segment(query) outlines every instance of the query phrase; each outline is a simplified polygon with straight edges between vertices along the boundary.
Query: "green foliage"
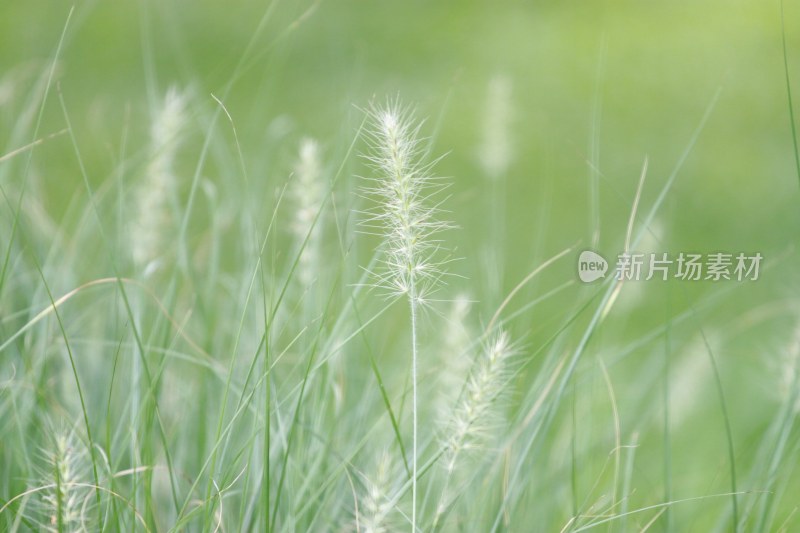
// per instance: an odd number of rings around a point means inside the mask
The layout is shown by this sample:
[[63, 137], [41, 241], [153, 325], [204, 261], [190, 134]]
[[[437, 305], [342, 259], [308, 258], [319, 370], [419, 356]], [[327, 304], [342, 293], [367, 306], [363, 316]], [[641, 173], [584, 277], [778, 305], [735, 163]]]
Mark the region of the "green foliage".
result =
[[[0, 531], [396, 531], [490, 531], [792, 531], [798, 528], [800, 376], [797, 237], [800, 224], [795, 87], [800, 86], [798, 8], [754, 0], [653, 2], [355, 2], [234, 3], [173, 1], [83, 2], [71, 8], [35, 0], [4, 5], [0, 29]], [[628, 249], [641, 252], [762, 253], [764, 261], [758, 281], [578, 281], [577, 254], [590, 248], [611, 259]]]

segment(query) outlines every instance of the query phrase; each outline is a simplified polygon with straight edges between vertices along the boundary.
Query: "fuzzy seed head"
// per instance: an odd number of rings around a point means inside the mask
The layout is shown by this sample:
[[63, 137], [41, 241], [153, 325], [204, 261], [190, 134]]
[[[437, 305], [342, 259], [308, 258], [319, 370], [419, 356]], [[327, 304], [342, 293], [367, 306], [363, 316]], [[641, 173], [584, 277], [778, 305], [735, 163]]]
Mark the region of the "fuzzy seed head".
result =
[[301, 243], [308, 239], [301, 255], [298, 270], [299, 278], [304, 287], [310, 285], [316, 275], [316, 268], [319, 263], [319, 226], [314, 227], [314, 221], [323, 202], [325, 193], [320, 146], [316, 140], [309, 138], [303, 138], [300, 144], [298, 156], [294, 169], [295, 177], [293, 192], [295, 207], [295, 213], [291, 228], [297, 242]]
[[45, 465], [42, 473], [43, 483], [50, 488], [43, 492], [41, 500], [42, 518], [41, 529], [47, 531], [85, 531], [86, 503], [91, 502], [92, 492], [86, 486], [89, 480], [87, 460], [84, 448], [71, 432], [55, 434], [50, 449], [44, 451]]
[[504, 391], [513, 358], [517, 353], [507, 333], [501, 331], [485, 345], [471, 372], [461, 397], [453, 413], [448, 429], [445, 445], [448, 454], [445, 464], [448, 471], [453, 471], [460, 453], [478, 448], [486, 432], [491, 428], [493, 420], [497, 419], [494, 412], [497, 401]]
[[377, 203], [376, 207], [364, 213], [363, 226], [383, 235], [386, 247], [382, 271], [374, 273], [375, 284], [393, 295], [407, 295], [421, 304], [436, 288], [445, 273], [439, 256], [442, 250], [436, 234], [450, 225], [438, 219], [439, 210], [432, 197], [445, 187], [431, 173], [432, 163], [427, 163], [419, 133], [420, 126], [409, 113], [394, 103], [371, 111], [371, 126], [367, 135], [370, 149], [366, 158], [375, 174], [363, 191]]
[[463, 376], [468, 373], [470, 360], [467, 355], [469, 345], [471, 341], [468, 322], [471, 305], [469, 297], [465, 294], [459, 294], [452, 301], [446, 316], [446, 325], [442, 339], [442, 343], [438, 350], [439, 354], [439, 364], [442, 370], [437, 376], [438, 388], [437, 408], [440, 413], [449, 413], [457, 400], [463, 385]]
[[511, 163], [512, 157], [512, 149], [509, 134], [512, 112], [512, 85], [511, 78], [499, 75], [491, 79], [488, 88], [487, 102], [484, 123], [484, 138], [479, 153], [480, 162], [487, 176], [492, 179], [498, 179], [505, 175]]
[[169, 90], [151, 126], [150, 136], [151, 148], [151, 157], [144, 177], [135, 193], [135, 210], [131, 233], [132, 256], [138, 268], [147, 271], [152, 269], [165, 250], [167, 230], [171, 223], [169, 204], [171, 196], [174, 192], [177, 180], [174, 173], [173, 164], [182, 132], [186, 122], [185, 112], [186, 96], [173, 88]]
[[396, 476], [393, 467], [393, 462], [388, 452], [384, 451], [380, 457], [375, 468], [374, 475], [370, 477], [363, 476], [364, 489], [359, 504], [360, 511], [358, 521], [355, 529], [369, 533], [384, 533], [395, 530], [391, 526], [390, 516], [395, 507], [392, 495], [394, 491], [393, 487]]

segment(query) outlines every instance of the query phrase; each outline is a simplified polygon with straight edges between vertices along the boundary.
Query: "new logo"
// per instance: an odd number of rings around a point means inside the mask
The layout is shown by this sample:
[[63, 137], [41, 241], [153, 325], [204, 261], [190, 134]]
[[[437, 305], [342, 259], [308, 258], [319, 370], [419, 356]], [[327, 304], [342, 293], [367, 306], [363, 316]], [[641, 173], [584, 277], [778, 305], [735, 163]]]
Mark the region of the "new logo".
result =
[[601, 255], [589, 250], [585, 250], [580, 255], [578, 261], [578, 273], [579, 277], [582, 282], [589, 283], [604, 277], [608, 269], [608, 263]]

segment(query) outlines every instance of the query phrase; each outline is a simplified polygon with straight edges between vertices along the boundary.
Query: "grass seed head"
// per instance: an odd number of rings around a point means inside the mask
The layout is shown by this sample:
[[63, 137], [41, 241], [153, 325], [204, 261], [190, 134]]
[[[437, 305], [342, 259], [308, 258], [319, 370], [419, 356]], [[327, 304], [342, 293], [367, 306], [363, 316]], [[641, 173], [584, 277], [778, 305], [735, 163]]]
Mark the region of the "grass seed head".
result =
[[479, 448], [486, 434], [496, 423], [498, 418], [496, 411], [497, 400], [505, 393], [512, 360], [517, 352], [507, 333], [500, 331], [484, 345], [481, 353], [470, 374], [461, 397], [456, 405], [447, 428], [445, 443], [447, 454], [445, 464], [447, 471], [454, 471], [458, 456], [463, 452]]
[[309, 286], [317, 275], [316, 269], [319, 265], [319, 225], [314, 226], [314, 221], [322, 205], [325, 194], [325, 185], [323, 181], [323, 171], [321, 157], [321, 150], [318, 142], [310, 138], [302, 138], [294, 170], [293, 196], [295, 210], [291, 228], [297, 243], [303, 243], [309, 237], [301, 254], [298, 275], [303, 286]]
[[506, 174], [511, 163], [512, 157], [512, 148], [509, 133], [512, 114], [512, 83], [510, 78], [499, 74], [490, 80], [488, 90], [483, 132], [483, 140], [479, 152], [479, 161], [486, 175], [491, 179], [499, 179]]
[[92, 492], [88, 486], [90, 478], [88, 459], [85, 449], [80, 441], [70, 431], [60, 431], [53, 434], [51, 444], [44, 452], [44, 466], [41, 473], [42, 483], [49, 488], [41, 493], [42, 529], [46, 531], [85, 531], [88, 505], [93, 499]]
[[171, 224], [170, 199], [174, 193], [177, 179], [174, 172], [174, 161], [181, 136], [186, 124], [186, 95], [173, 88], [168, 91], [152, 122], [150, 132], [151, 154], [144, 178], [136, 192], [131, 238], [132, 256], [137, 267], [146, 271], [152, 270], [157, 264], [165, 250], [167, 230]]
[[395, 102], [370, 110], [370, 125], [367, 135], [370, 150], [366, 158], [374, 174], [364, 192], [376, 201], [375, 207], [367, 211], [361, 225], [383, 235], [386, 247], [382, 270], [374, 274], [375, 284], [392, 295], [408, 295], [418, 303], [424, 303], [437, 287], [445, 274], [441, 258], [442, 246], [436, 235], [450, 225], [438, 219], [441, 210], [433, 197], [445, 187], [431, 172], [434, 161], [428, 161], [426, 150], [419, 132], [421, 124], [414, 119], [412, 113]]

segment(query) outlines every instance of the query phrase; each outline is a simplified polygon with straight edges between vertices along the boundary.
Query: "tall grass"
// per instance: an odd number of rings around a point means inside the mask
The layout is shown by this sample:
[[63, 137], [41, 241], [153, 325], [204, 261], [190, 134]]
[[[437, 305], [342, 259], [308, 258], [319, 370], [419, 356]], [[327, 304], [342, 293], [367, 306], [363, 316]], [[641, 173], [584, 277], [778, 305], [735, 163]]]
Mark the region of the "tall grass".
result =
[[371, 151], [367, 157], [377, 176], [366, 190], [367, 194], [377, 197], [378, 207], [368, 212], [364, 224], [369, 228], [377, 227], [384, 231], [386, 258], [382, 260], [383, 270], [373, 273], [376, 286], [392, 295], [400, 296], [406, 299], [409, 307], [411, 328], [412, 446], [411, 456], [412, 510], [411, 520], [412, 530], [417, 530], [418, 426], [418, 321], [422, 306], [428, 303], [445, 273], [437, 256], [442, 250], [436, 234], [447, 228], [447, 224], [437, 219], [438, 209], [432, 196], [442, 188], [431, 174], [432, 163], [425, 161], [422, 140], [419, 136], [419, 126], [397, 102], [373, 110], [370, 137]]
[[[430, 99], [410, 107], [394, 97], [361, 111], [359, 96], [327, 115], [301, 120], [283, 114], [281, 104], [236, 93], [236, 82], [292, 37], [317, 8], [314, 3], [262, 49], [278, 7], [267, 9], [221, 91], [179, 90], [154, 78], [156, 59], [144, 34], [148, 97], [131, 102], [126, 113], [99, 115], [115, 136], [95, 138], [69, 80], [55, 83], [74, 31], [72, 18], [35, 75], [9, 74], [0, 99], [15, 112], [0, 115], [5, 132], [0, 170], [0, 531], [361, 531], [793, 531], [796, 527], [800, 354], [793, 278], [768, 286], [769, 272], [791, 272], [792, 256], [771, 261], [760, 284], [703, 285], [704, 292], [673, 283], [633, 286], [610, 278], [585, 286], [576, 279], [574, 260], [583, 245], [625, 251], [670, 245], [670, 222], [686, 197], [680, 182], [718, 113], [719, 92], [703, 110], [687, 110], [674, 120], [687, 130], [675, 163], [644, 157], [649, 175], [630, 160], [630, 175], [617, 180], [600, 169], [600, 84], [596, 85], [588, 158], [591, 186], [585, 206], [563, 213], [557, 195], [576, 184], [555, 180], [532, 198], [525, 131], [517, 119], [526, 97], [523, 84], [506, 75], [480, 80], [480, 98], [466, 119], [443, 108], [439, 125], [429, 125]], [[541, 228], [515, 228], [522, 206], [540, 210]], [[790, 48], [784, 35], [784, 65], [792, 123]], [[49, 186], [57, 177], [70, 185], [70, 193], [54, 193]], [[611, 43], [600, 59], [610, 61]]]

